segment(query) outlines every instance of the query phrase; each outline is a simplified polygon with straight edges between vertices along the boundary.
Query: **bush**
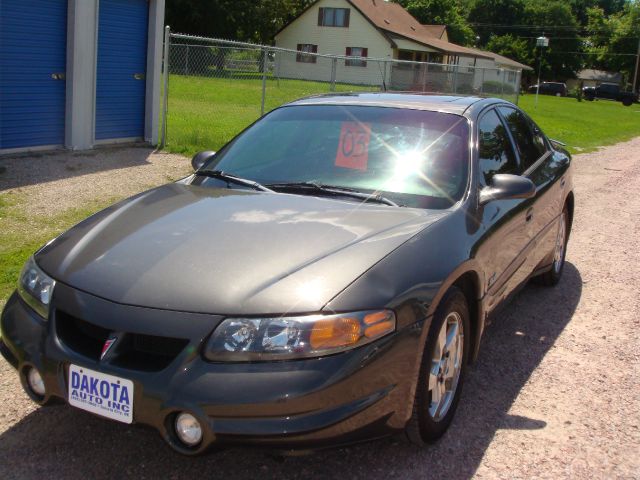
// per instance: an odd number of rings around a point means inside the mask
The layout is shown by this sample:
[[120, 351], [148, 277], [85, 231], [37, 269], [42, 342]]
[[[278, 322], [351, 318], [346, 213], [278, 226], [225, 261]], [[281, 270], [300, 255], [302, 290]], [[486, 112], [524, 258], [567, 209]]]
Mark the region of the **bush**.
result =
[[513, 85], [505, 83], [498, 81], [485, 81], [483, 84], [482, 93], [499, 94], [503, 93], [506, 94], [511, 94], [515, 93]]
[[583, 98], [583, 93], [582, 89], [579, 85], [575, 87], [574, 87], [571, 92], [571, 96], [575, 97], [576, 98], [578, 102], [582, 102]]
[[456, 89], [456, 93], [465, 94], [470, 94], [474, 93], [474, 90], [471, 84], [466, 83], [464, 84], [458, 85]]

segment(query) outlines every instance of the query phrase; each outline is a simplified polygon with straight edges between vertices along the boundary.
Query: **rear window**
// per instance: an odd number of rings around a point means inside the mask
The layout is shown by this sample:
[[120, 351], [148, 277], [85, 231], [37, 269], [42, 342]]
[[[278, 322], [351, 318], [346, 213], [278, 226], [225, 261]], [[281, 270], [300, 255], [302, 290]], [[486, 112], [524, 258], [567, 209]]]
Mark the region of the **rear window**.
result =
[[513, 137], [521, 159], [522, 165], [522, 170], [525, 171], [535, 163], [542, 156], [547, 152], [547, 146], [543, 135], [539, 129], [520, 112], [513, 108], [507, 107], [499, 107], [499, 109], [504, 116]]
[[318, 183], [351, 188], [367, 192], [378, 192], [405, 205], [428, 208], [446, 208], [461, 198], [467, 186], [469, 166], [469, 133], [467, 120], [461, 116], [437, 112], [368, 106], [312, 105], [284, 107], [271, 113], [256, 123], [221, 151], [206, 168], [218, 169], [266, 184], [313, 181]]

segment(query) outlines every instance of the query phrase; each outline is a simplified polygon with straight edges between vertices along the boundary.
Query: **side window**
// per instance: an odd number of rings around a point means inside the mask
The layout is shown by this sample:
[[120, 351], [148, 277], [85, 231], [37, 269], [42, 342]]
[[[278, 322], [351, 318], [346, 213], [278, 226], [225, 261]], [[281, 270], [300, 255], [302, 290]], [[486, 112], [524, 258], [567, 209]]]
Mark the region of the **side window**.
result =
[[547, 151], [547, 146], [544, 137], [537, 127], [534, 126], [521, 112], [509, 107], [499, 107], [499, 109], [504, 116], [506, 120], [515, 142], [522, 162], [523, 171], [527, 170], [533, 164]]
[[484, 185], [489, 185], [492, 177], [496, 174], [518, 174], [518, 167], [514, 150], [504, 125], [493, 108], [482, 116], [478, 124], [479, 146], [479, 158], [480, 180]]

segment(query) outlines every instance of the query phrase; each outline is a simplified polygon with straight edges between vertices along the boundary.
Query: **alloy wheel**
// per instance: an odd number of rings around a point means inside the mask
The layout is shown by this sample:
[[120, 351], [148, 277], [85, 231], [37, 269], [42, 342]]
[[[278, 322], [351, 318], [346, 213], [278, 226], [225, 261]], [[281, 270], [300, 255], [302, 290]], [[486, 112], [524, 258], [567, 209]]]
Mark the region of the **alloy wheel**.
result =
[[563, 264], [565, 254], [566, 236], [566, 215], [563, 211], [560, 218], [560, 223], [557, 236], [554, 256], [554, 260], [553, 267], [556, 274], [559, 274]]
[[462, 367], [464, 348], [464, 340], [463, 323], [461, 315], [455, 311], [448, 314], [438, 334], [432, 357], [428, 383], [428, 387], [430, 395], [429, 414], [434, 421], [440, 421], [448, 412], [454, 399]]

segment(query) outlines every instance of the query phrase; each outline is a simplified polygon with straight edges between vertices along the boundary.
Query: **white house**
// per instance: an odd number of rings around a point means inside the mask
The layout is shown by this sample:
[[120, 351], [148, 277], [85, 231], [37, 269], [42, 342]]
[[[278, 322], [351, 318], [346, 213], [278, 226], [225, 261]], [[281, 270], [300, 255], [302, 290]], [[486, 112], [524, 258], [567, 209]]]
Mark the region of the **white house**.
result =
[[622, 74], [619, 72], [613, 72], [591, 69], [585, 69], [577, 72], [577, 79], [570, 79], [566, 82], [569, 89], [581, 86], [584, 87], [596, 87], [603, 83], [612, 83], [621, 86], [623, 78]]
[[[374, 85], [385, 84], [394, 88], [430, 90], [430, 85], [434, 89], [446, 89], [454, 91], [463, 85], [476, 89], [481, 87], [483, 73], [490, 80], [507, 81], [507, 74], [497, 69], [513, 70], [514, 77], [518, 71], [529, 67], [492, 53], [457, 45], [448, 41], [446, 27], [442, 25], [422, 25], [398, 4], [382, 0], [317, 0], [275, 35], [276, 47], [302, 52], [294, 56], [282, 54], [276, 57], [276, 67], [278, 75], [283, 77], [330, 81], [332, 77], [338, 82]], [[393, 60], [407, 60], [451, 65], [459, 68], [445, 68], [433, 66], [417, 66], [396, 62], [380, 62], [361, 58], [337, 61], [333, 67], [331, 59], [304, 54], [312, 53]], [[483, 72], [474, 66], [495, 70]], [[515, 85], [515, 77], [510, 82]]]

